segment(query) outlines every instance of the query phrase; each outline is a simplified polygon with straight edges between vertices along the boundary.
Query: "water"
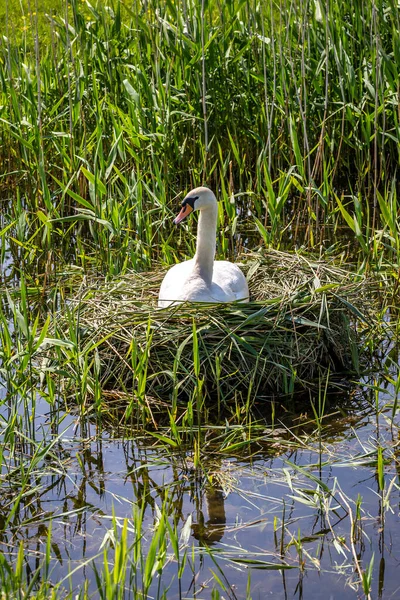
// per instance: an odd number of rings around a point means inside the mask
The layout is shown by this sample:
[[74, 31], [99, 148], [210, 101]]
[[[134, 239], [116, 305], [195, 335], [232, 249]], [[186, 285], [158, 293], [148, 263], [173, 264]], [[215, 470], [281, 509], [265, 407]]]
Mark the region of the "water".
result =
[[[168, 598], [211, 598], [212, 589], [218, 587], [213, 572], [222, 580], [225, 587], [224, 597], [245, 598], [249, 577], [252, 598], [320, 598], [322, 589], [326, 598], [346, 600], [358, 597], [351, 541], [351, 521], [347, 509], [349, 505], [355, 520], [357, 496], [361, 496], [361, 520], [355, 534], [355, 552], [364, 570], [374, 556], [372, 598], [399, 598], [400, 592], [397, 571], [400, 554], [399, 497], [399, 422], [391, 422], [388, 405], [394, 392], [390, 388], [380, 395], [378, 412], [367, 393], [352, 402], [351, 406], [326, 420], [321, 436], [306, 415], [292, 415], [272, 431], [266, 427], [264, 436], [251, 447], [252, 457], [226, 452], [211, 443], [202, 458], [203, 472], [195, 472], [191, 451], [170, 451], [149, 436], [114, 440], [107, 432], [98, 437], [92, 424], [82, 438], [77, 428], [78, 420], [68, 414], [59, 429], [59, 438], [51, 452], [29, 479], [32, 492], [20, 506], [10, 528], [2, 537], [2, 551], [14, 564], [19, 541], [23, 540], [27, 572], [36, 570], [45, 556], [48, 527], [52, 523], [51, 566], [50, 580], [77, 589], [85, 578], [96, 597], [97, 585], [92, 564], [103, 565], [103, 549], [113, 538], [113, 517], [119, 533], [127, 518], [130, 542], [134, 539], [132, 514], [135, 506], [143, 511], [143, 550], [146, 555], [163, 504], [180, 533], [191, 520], [188, 559], [179, 590], [176, 564], [170, 547], [169, 558], [161, 576], [161, 588], [170, 586]], [[36, 436], [50, 436], [48, 405], [42, 401], [36, 408]], [[376, 448], [378, 439], [385, 450], [385, 493], [380, 493], [377, 481]], [[318, 496], [315, 476], [333, 493]], [[283, 564], [293, 569], [271, 570], [265, 567]], [[107, 557], [112, 568], [114, 552], [111, 546]], [[7, 504], [2, 498], [3, 519], [7, 517]], [[328, 512], [320, 503], [321, 499], [331, 505]], [[156, 596], [158, 577], [150, 591]], [[290, 421], [292, 434], [286, 428]]]
[[[272, 425], [271, 415], [265, 417], [264, 431], [257, 431], [255, 443], [241, 446], [247, 427], [239, 428], [235, 443], [224, 444], [224, 424], [204, 430], [200, 456], [201, 468], [196, 470], [192, 444], [179, 450], [148, 435], [128, 431], [117, 440], [115, 431], [99, 429], [93, 422], [83, 426], [74, 406], [66, 414], [60, 407], [55, 414], [43, 398], [35, 395], [36, 411], [22, 401], [17, 412], [29, 425], [35, 444], [20, 436], [14, 456], [7, 455], [8, 445], [4, 446], [8, 467], [1, 472], [0, 524], [9, 523], [0, 534], [0, 548], [11, 567], [16, 568], [19, 545], [23, 542], [24, 570], [28, 582], [39, 569], [40, 576], [77, 593], [84, 580], [92, 597], [99, 597], [95, 571], [104, 570], [104, 548], [110, 570], [114, 568], [116, 540], [120, 538], [125, 521], [128, 525], [128, 549], [135, 539], [135, 515], [142, 512], [141, 542], [143, 561], [135, 580], [133, 551], [129, 550], [125, 598], [134, 598], [134, 585], [140, 585], [146, 561], [163, 510], [180, 535], [181, 557], [187, 552], [186, 564], [179, 582], [179, 568], [170, 543], [162, 573], [155, 575], [148, 596], [157, 598], [167, 588], [167, 598], [212, 598], [213, 590], [220, 590], [222, 598], [243, 599], [250, 588], [252, 598], [320, 600], [364, 598], [354, 558], [364, 572], [373, 559], [371, 597], [387, 600], [400, 597], [398, 566], [400, 559], [400, 443], [398, 414], [391, 415], [396, 390], [378, 375], [377, 381], [366, 380], [353, 392], [335, 396], [319, 431], [309, 404], [295, 412], [280, 415]], [[4, 439], [10, 418], [9, 397], [10, 383], [0, 379], [0, 433]], [[377, 459], [377, 446], [382, 448], [385, 461], [385, 488], [380, 492]], [[45, 446], [54, 441], [48, 453], [31, 467], [41, 439]], [[20, 490], [21, 463], [28, 474], [20, 504], [13, 502]], [[49, 574], [44, 567], [48, 538], [51, 558]], [[7, 252], [4, 274], [9, 276], [12, 262]], [[235, 430], [226, 424], [226, 438]], [[13, 389], [14, 400], [19, 392]]]

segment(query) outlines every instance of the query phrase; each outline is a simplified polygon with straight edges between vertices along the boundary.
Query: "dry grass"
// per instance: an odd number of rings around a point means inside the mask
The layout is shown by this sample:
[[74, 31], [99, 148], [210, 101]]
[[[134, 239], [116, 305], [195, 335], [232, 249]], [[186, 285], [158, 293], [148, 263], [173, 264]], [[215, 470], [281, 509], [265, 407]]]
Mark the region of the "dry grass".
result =
[[157, 294], [164, 273], [131, 274], [115, 281], [93, 280], [81, 287], [57, 323], [58, 334], [65, 340], [74, 327], [80, 354], [85, 356], [89, 371], [94, 372], [107, 396], [130, 393], [143, 398], [147, 396], [166, 401], [181, 394], [191, 396], [200, 385], [203, 397], [218, 397], [219, 401], [260, 399], [285, 394], [310, 386], [328, 373], [355, 373], [365, 366], [367, 357], [364, 346], [362, 332], [372, 327], [372, 319], [366, 308], [371, 301], [371, 282], [334, 265], [287, 253], [269, 251], [262, 254], [249, 255], [243, 268], [247, 274], [252, 301], [247, 304], [222, 305], [183, 304], [165, 309], [157, 309]]

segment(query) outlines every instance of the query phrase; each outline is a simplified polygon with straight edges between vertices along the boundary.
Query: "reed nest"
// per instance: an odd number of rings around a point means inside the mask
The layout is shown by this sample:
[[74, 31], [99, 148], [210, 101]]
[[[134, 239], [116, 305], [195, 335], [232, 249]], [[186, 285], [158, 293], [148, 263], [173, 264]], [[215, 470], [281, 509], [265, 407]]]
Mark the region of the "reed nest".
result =
[[252, 302], [229, 304], [181, 304], [164, 309], [157, 308], [157, 298], [163, 272], [131, 274], [110, 282], [94, 278], [82, 286], [68, 304], [57, 324], [58, 334], [66, 338], [72, 322], [78, 334], [80, 347], [85, 349], [89, 367], [99, 380], [105, 398], [127, 393], [140, 397], [145, 395], [167, 403], [173, 398], [189, 397], [201, 387], [203, 397], [222, 401], [263, 399], [307, 388], [329, 373], [356, 373], [368, 359], [365, 349], [363, 332], [372, 328], [373, 323], [366, 307], [371, 306], [371, 282], [333, 264], [298, 255], [274, 251], [248, 255], [242, 267], [248, 279]]

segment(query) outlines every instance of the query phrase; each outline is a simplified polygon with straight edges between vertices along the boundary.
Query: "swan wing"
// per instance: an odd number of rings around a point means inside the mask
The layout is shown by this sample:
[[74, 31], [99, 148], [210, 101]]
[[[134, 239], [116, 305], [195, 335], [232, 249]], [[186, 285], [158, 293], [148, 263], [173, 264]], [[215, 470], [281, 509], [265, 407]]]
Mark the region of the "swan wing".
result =
[[226, 261], [216, 261], [214, 264], [213, 279], [213, 284], [215, 284], [221, 289], [224, 296], [230, 299], [225, 299], [215, 300], [220, 302], [239, 301], [248, 301], [249, 297], [249, 291], [246, 279], [243, 273], [236, 264]]
[[169, 269], [164, 278], [161, 285], [159, 294], [158, 305], [160, 307], [167, 307], [177, 301], [184, 301], [186, 298], [188, 282], [190, 282], [193, 269], [193, 260], [189, 260], [175, 265]]

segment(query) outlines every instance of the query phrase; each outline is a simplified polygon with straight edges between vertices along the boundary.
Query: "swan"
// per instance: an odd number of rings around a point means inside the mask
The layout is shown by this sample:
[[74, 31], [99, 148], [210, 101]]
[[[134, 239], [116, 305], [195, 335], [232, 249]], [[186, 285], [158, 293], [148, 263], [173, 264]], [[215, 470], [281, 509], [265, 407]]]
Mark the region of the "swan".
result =
[[181, 210], [173, 222], [179, 225], [192, 211], [199, 211], [196, 251], [193, 259], [175, 265], [166, 273], [160, 288], [158, 303], [158, 307], [167, 307], [173, 304], [186, 301], [197, 302], [211, 302], [220, 303], [238, 301], [248, 302], [249, 294], [247, 282], [242, 272], [237, 265], [227, 261], [214, 261], [216, 246], [216, 236], [218, 209], [217, 201], [213, 192], [205, 187], [198, 187], [189, 192], [183, 200]]

